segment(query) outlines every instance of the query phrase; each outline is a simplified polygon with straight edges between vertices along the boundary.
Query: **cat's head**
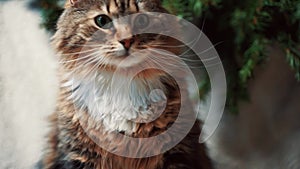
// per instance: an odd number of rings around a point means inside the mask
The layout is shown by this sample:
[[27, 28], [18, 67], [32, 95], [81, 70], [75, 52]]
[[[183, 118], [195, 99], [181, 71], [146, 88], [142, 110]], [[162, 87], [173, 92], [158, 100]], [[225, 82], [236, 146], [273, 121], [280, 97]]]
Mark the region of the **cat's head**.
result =
[[[179, 43], [170, 37], [157, 34], [142, 32], [157, 27], [164, 27], [168, 29], [176, 27], [172, 22], [165, 21], [157, 15], [149, 14], [154, 12], [161, 13], [168, 13], [163, 7], [160, 0], [67, 0], [65, 10], [59, 20], [57, 27], [57, 31], [53, 38], [54, 46], [61, 55], [62, 62], [69, 69], [78, 69], [78, 67], [82, 69], [108, 69], [112, 70], [119, 66], [119, 63], [126, 59], [125, 67], [130, 67], [142, 63], [144, 58], [151, 57], [141, 51], [145, 49], [163, 49], [175, 54], [179, 53], [179, 49], [175, 47]], [[136, 52], [142, 52], [137, 56], [130, 56]]]

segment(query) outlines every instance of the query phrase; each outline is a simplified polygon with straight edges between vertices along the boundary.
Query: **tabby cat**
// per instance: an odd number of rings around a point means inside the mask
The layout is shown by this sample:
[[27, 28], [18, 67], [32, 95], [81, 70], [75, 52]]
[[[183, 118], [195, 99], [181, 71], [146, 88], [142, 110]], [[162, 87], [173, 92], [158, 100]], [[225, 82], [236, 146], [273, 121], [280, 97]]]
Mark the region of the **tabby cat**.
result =
[[[151, 68], [141, 71], [135, 75], [128, 90], [124, 90], [122, 82], [127, 79], [131, 72], [148, 64], [146, 60], [152, 56], [146, 52], [140, 52], [138, 56], [130, 54], [147, 49], [162, 49], [176, 55], [181, 54], [180, 42], [170, 37], [156, 34], [143, 34], [133, 35], [133, 29], [141, 29], [154, 24], [146, 15], [150, 12], [168, 13], [161, 5], [160, 0], [67, 0], [64, 11], [57, 24], [57, 31], [53, 38], [53, 44], [61, 61], [59, 70], [60, 84], [60, 90], [56, 110], [50, 118], [52, 129], [48, 136], [49, 140], [47, 148], [39, 166], [42, 169], [185, 169], [211, 169], [212, 165], [206, 153], [205, 146], [198, 143], [201, 122], [195, 120], [185, 119], [181, 122], [183, 125], [192, 123], [192, 127], [187, 135], [173, 148], [160, 154], [136, 158], [132, 156], [126, 157], [108, 151], [98, 144], [97, 140], [107, 140], [114, 149], [128, 149], [127, 145], [119, 145], [121, 138], [114, 135], [116, 132], [123, 136], [134, 138], [150, 138], [165, 132], [173, 125], [177, 118], [182, 103], [190, 105], [189, 111], [185, 114], [194, 114], [192, 105], [188, 99], [181, 101], [188, 93], [187, 89], [181, 90], [170, 74], [158, 69]], [[164, 100], [166, 104], [162, 113], [152, 121], [147, 120], [155, 114], [152, 103]], [[138, 14], [133, 17], [133, 26], [130, 18], [122, 23], [117, 19], [131, 14]], [[159, 24], [165, 24], [175, 29], [177, 23], [167, 22]], [[158, 151], [164, 147], [164, 143], [155, 145]], [[158, 91], [151, 94], [154, 89], [161, 89], [165, 95], [161, 95]], [[180, 67], [174, 69], [180, 76]], [[122, 67], [122, 71], [117, 71], [118, 67]], [[117, 85], [111, 85], [113, 79]], [[157, 60], [161, 65], [164, 60]], [[153, 143], [142, 146], [146, 148]], [[141, 150], [137, 145], [136, 152]], [[171, 59], [164, 62], [171, 63]], [[177, 128], [179, 133], [182, 128]]]

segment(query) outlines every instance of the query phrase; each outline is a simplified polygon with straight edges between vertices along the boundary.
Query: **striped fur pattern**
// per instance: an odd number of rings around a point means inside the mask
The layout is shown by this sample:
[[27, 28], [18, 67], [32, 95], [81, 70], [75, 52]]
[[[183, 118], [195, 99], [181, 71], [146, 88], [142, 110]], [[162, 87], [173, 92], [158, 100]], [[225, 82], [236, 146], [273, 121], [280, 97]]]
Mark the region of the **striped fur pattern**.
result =
[[[107, 15], [113, 20], [129, 14], [152, 12], [167, 12], [161, 5], [160, 0], [67, 0], [66, 8], [58, 23], [57, 31], [53, 38], [53, 44], [61, 61], [59, 72], [61, 84], [56, 110], [50, 118], [52, 129], [48, 136], [49, 143], [44, 156], [40, 163], [39, 168], [44, 169], [185, 169], [211, 169], [212, 167], [203, 144], [198, 144], [198, 138], [200, 134], [200, 122], [196, 121], [188, 135], [177, 145], [166, 153], [151, 157], [138, 159], [122, 157], [106, 151], [96, 144], [95, 140], [85, 132], [96, 133], [97, 138], [109, 141], [114, 147], [121, 141], [119, 137], [115, 137], [110, 133], [115, 131], [128, 136], [138, 138], [146, 138], [155, 136], [167, 131], [177, 118], [182, 103], [186, 105], [191, 105], [187, 90], [180, 90], [175, 81], [171, 76], [163, 71], [154, 69], [147, 69], [136, 75], [132, 82], [133, 86], [128, 91], [108, 90], [111, 79], [121, 61], [125, 49], [120, 43], [124, 34], [129, 36], [132, 31], [128, 25], [114, 23], [114, 30], [105, 30], [96, 26], [93, 18], [100, 15]], [[134, 52], [143, 49], [163, 49], [175, 54], [180, 55], [180, 43], [172, 38], [159, 35], [146, 35], [133, 36], [134, 40], [129, 52]], [[148, 63], [146, 58], [149, 57], [146, 53], [138, 58], [129, 59], [124, 68], [117, 76], [120, 83], [136, 68]], [[161, 115], [151, 122], [139, 123], [135, 120], [145, 120], [152, 117], [153, 112], [151, 108], [152, 102], [158, 102], [166, 100], [166, 106]], [[150, 92], [154, 89], [161, 89], [166, 96], [155, 94], [150, 97]], [[181, 125], [194, 123], [193, 119], [186, 118], [180, 121]], [[175, 68], [177, 74], [181, 75], [184, 82], [184, 74], [179, 68]], [[103, 33], [109, 37], [105, 39], [98, 38]], [[126, 107], [133, 101], [133, 110]], [[161, 58], [155, 61], [161, 64], [165, 61]], [[189, 112], [184, 113], [195, 115], [191, 107]], [[157, 151], [166, 145], [157, 145]], [[95, 101], [94, 96], [98, 97], [101, 101]], [[125, 95], [129, 95], [131, 100], [126, 99]], [[119, 148], [125, 150], [126, 146]], [[147, 145], [140, 145], [146, 148]]]

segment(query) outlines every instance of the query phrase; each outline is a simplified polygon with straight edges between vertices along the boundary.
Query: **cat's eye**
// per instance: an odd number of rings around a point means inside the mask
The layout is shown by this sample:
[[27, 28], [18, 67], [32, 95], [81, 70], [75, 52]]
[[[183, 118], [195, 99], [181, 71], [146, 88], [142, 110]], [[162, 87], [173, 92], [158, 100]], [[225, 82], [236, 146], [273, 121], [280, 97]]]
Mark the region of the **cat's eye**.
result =
[[134, 24], [136, 28], [142, 29], [148, 27], [149, 23], [149, 17], [145, 14], [139, 14], [135, 19]]
[[95, 22], [97, 25], [98, 26], [101, 28], [105, 29], [109, 29], [113, 27], [113, 24], [111, 18], [106, 15], [100, 15], [95, 18]]

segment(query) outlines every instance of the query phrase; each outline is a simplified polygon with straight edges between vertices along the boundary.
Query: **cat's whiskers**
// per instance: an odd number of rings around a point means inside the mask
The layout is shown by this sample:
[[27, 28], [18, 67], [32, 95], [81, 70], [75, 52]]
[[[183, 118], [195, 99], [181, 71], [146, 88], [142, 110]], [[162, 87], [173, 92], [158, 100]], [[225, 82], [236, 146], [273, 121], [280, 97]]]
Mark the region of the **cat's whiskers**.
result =
[[[97, 61], [101, 60], [102, 57], [102, 59], [105, 58], [100, 56], [104, 54], [105, 53], [98, 51], [89, 56], [90, 57], [89, 59], [82, 62], [83, 63], [78, 64], [78, 67], [72, 70], [73, 73], [75, 73], [79, 71], [80, 70], [84, 70], [90, 66]], [[88, 72], [90, 72], [89, 70]]]
[[[155, 62], [162, 63], [163, 63], [169, 66], [174, 67], [180, 68], [184, 68], [187, 67], [182, 64], [174, 64], [173, 62], [173, 64], [170, 62], [169, 61], [167, 62], [164, 60], [158, 57], [150, 57], [150, 59], [155, 60], [157, 61]], [[173, 56], [175, 55], [171, 55], [167, 53], [163, 53], [159, 51], [153, 51], [155, 52], [162, 55], [167, 55], [172, 57], [168, 57], [168, 59], [172, 59], [172, 60], [176, 62], [174, 63], [178, 63], [178, 59]], [[188, 66], [190, 68], [205, 68], [202, 66], [191, 66], [189, 63]], [[184, 61], [186, 61], [182, 58], [179, 58]], [[203, 64], [201, 63], [203, 62], [199, 61], [200, 64]], [[199, 60], [197, 60], [191, 62], [195, 63], [193, 62], [197, 61]]]
[[[219, 57], [215, 56], [211, 57], [210, 58], [202, 59], [201, 60], [197, 59], [187, 58], [187, 56], [196, 56], [196, 54], [189, 55], [185, 54], [186, 55], [180, 54], [182, 55], [177, 56], [180, 57], [181, 60], [193, 62], [205, 62], [213, 60]], [[161, 54], [174, 57], [175, 56], [166, 52], [164, 52], [160, 50], [155, 50], [155, 48], [148, 48], [148, 50], [155, 52], [159, 54]], [[206, 52], [204, 52], [202, 53], [201, 51], [202, 54]]]
[[97, 58], [93, 61], [95, 62], [94, 65], [88, 73], [93, 72], [97, 72], [98, 70], [99, 67], [100, 69], [107, 64], [104, 64], [105, 60], [106, 60], [105, 57], [100, 57], [99, 55], [94, 58]]
[[[190, 64], [187, 65], [190, 66], [188, 67], [196, 69], [199, 68], [211, 67], [220, 64], [220, 62], [219, 61], [215, 63], [203, 66], [203, 62], [208, 62], [214, 60], [218, 58], [218, 56], [214, 56], [208, 59], [196, 60], [185, 58], [180, 57], [180, 59], [186, 62], [192, 62], [194, 64], [201, 64], [201, 66], [193, 66]], [[164, 56], [172, 56], [167, 58], [170, 59], [174, 59], [175, 62], [178, 62], [178, 60], [176, 60], [175, 56], [166, 52], [164, 52], [157, 50], [153, 49], [149, 49], [150, 51], [155, 52]], [[172, 64], [169, 62], [167, 62], [158, 57], [149, 57], [149, 59], [155, 59], [159, 62], [157, 63], [162, 63], [162, 62], [166, 64], [170, 65]], [[183, 65], [181, 64], [177, 64], [179, 65], [171, 65], [173, 66], [181, 67], [181, 69]]]
[[83, 57], [79, 57], [75, 59], [71, 60], [63, 61], [58, 62], [60, 63], [70, 63], [78, 61], [83, 60], [92, 56], [98, 53], [100, 51], [94, 50], [96, 51], [88, 55]]
[[169, 46], [171, 45], [165, 45], [168, 43], [152, 43], [154, 44], [149, 44], [149, 46], [154, 47], [162, 47], [171, 48], [186, 47], [186, 45], [175, 45]]
[[58, 55], [62, 56], [66, 56], [79, 54], [83, 54], [96, 50], [96, 48], [88, 50], [80, 50], [79, 52], [67, 53], [59, 53]]
[[82, 55], [90, 52], [94, 52], [90, 54], [89, 54], [86, 56], [77, 58], [72, 60], [62, 61], [59, 63], [69, 63], [79, 61], [87, 58], [93, 55], [97, 55], [99, 52], [100, 51], [106, 50], [108, 49], [113, 52], [115, 52], [118, 50], [111, 50], [111, 47], [107, 46], [99, 45], [98, 47], [100, 48], [96, 48], [89, 50], [87, 50], [80, 52], [71, 53], [61, 54], [62, 56], [65, 55], [69, 56], [70, 55], [79, 55], [83, 54]]
[[103, 57], [103, 53], [99, 53], [92, 58], [94, 59], [91, 59], [88, 63], [84, 63], [85, 66], [87, 67], [93, 65], [90, 69], [90, 70], [85, 73], [89, 74], [95, 73], [100, 69], [107, 69], [105, 68], [109, 65], [105, 63], [109, 63], [108, 58], [109, 57]]
[[184, 47], [188, 46], [193, 45], [201, 38], [202, 34], [200, 34], [199, 37], [196, 38], [189, 42], [187, 42], [183, 45], [165, 45], [169, 43], [155, 43], [151, 44], [151, 43], [148, 45], [155, 47], [161, 47], [162, 44], [164, 48], [165, 47], [172, 48]]
[[198, 53], [189, 54], [185, 54], [181, 56], [188, 57], [195, 56], [196, 55], [200, 55], [205, 53], [211, 50], [216, 49], [214, 48], [222, 43], [224, 42], [219, 42], [206, 49]]
[[[185, 55], [186, 54], [190, 51], [191, 51], [193, 47], [198, 43], [195, 42], [198, 42], [202, 36], [203, 34], [202, 30], [198, 37], [193, 40], [190, 42], [186, 43], [186, 45], [190, 47], [190, 48], [181, 54], [181, 55]], [[193, 43], [194, 42], [196, 43]]]
[[95, 43], [89, 42], [87, 42], [83, 44], [70, 43], [69, 41], [65, 40], [61, 41], [64, 42], [68, 43], [65, 45], [71, 47], [71, 46], [82, 47], [101, 47], [102, 45], [102, 43], [98, 42], [97, 43], [93, 42]]
[[82, 63], [81, 64], [81, 65], [86, 66], [91, 64], [98, 60], [99, 58], [103, 58], [98, 56], [100, 55], [101, 56], [102, 53], [103, 55], [102, 51], [101, 53], [97, 52], [92, 56], [94, 57], [91, 57]]
[[[165, 58], [158, 57], [154, 56], [156, 57], [149, 57], [147, 58], [154, 62], [161, 68], [175, 68], [175, 67], [180, 69], [185, 67], [181, 64], [183, 63], [179, 63], [177, 58], [174, 57], [174, 56], [170, 58], [169, 56], [168, 59], [172, 59], [173, 62], [167, 61], [167, 62], [163, 59]], [[159, 53], [158, 51], [156, 52], [162, 55], [166, 55], [163, 53]]]

